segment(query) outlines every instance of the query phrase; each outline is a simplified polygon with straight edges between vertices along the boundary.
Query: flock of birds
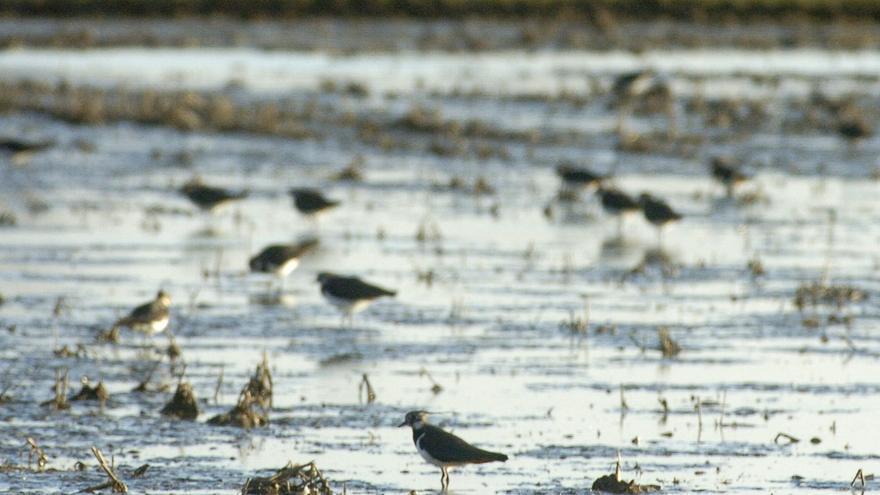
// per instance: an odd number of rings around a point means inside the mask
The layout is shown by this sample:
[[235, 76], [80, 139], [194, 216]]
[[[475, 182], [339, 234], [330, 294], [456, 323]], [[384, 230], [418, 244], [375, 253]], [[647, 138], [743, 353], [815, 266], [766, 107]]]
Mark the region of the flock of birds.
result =
[[[682, 219], [682, 215], [661, 199], [646, 193], [634, 197], [623, 191], [610, 185], [610, 178], [596, 173], [586, 168], [563, 162], [555, 169], [563, 191], [574, 192], [592, 187], [596, 190], [604, 211], [618, 219], [619, 235], [625, 215], [640, 211], [648, 222], [657, 228], [659, 238], [665, 225]], [[428, 423], [426, 411], [412, 411], [407, 413], [401, 427], [411, 426], [415, 447], [426, 462], [441, 468], [441, 485], [444, 490], [448, 488], [450, 467], [508, 460], [506, 455], [477, 448], [456, 436]], [[357, 277], [324, 272], [317, 275], [323, 297], [339, 310], [350, 324], [354, 314], [379, 298], [396, 296], [396, 292], [364, 281]], [[271, 274], [282, 280], [296, 269], [302, 257], [318, 246], [318, 239], [310, 238], [295, 243], [268, 245], [248, 260], [251, 272]], [[139, 306], [115, 322], [114, 328], [127, 328], [150, 335], [164, 331], [169, 325], [171, 298], [165, 291], [159, 291], [155, 299]], [[230, 203], [246, 198], [247, 193], [208, 185], [196, 179], [186, 183], [179, 191], [204, 212], [213, 212]], [[294, 206], [301, 214], [312, 218], [338, 206], [341, 202], [326, 197], [317, 189], [296, 188], [289, 191]], [[714, 157], [709, 164], [712, 177], [724, 187], [728, 196], [732, 196], [736, 186], [750, 177], [724, 157]]]
[[[662, 234], [664, 226], [682, 219], [682, 215], [662, 199], [646, 193], [633, 196], [611, 184], [611, 177], [600, 175], [587, 168], [569, 163], [562, 163], [555, 168], [561, 183], [561, 191], [573, 194], [589, 188], [595, 190], [604, 211], [618, 220], [618, 235], [622, 236], [624, 216], [641, 211], [646, 221], [657, 229], [658, 243], [662, 243]], [[440, 468], [442, 489], [447, 490], [449, 482], [448, 468], [472, 464], [507, 461], [507, 455], [477, 448], [458, 437], [428, 422], [428, 411], [416, 410], [407, 413], [400, 427], [410, 426], [416, 449], [425, 461]], [[367, 282], [355, 276], [322, 272], [316, 275], [322, 296], [340, 311], [350, 324], [355, 313], [366, 308], [371, 302], [384, 297], [394, 297], [397, 292]], [[272, 274], [282, 281], [296, 269], [304, 255], [316, 249], [319, 240], [310, 238], [294, 243], [268, 245], [249, 259], [248, 265], [251, 272]], [[154, 299], [136, 307], [114, 323], [113, 329], [126, 328], [151, 336], [166, 330], [170, 321], [171, 296], [161, 289]], [[224, 206], [247, 198], [247, 193], [209, 185], [195, 178], [183, 185], [179, 191], [201, 210], [212, 213]], [[340, 205], [340, 201], [328, 198], [318, 189], [297, 188], [289, 191], [294, 206], [302, 215], [314, 219], [319, 215]], [[731, 197], [737, 185], [749, 179], [731, 160], [716, 156], [710, 163], [711, 176], [725, 188], [727, 196]], [[633, 91], [634, 86], [645, 85], [646, 78], [641, 74], [619, 79], [614, 92]], [[27, 152], [45, 145], [29, 147], [15, 141], [3, 140], [0, 147], [16, 153]]]

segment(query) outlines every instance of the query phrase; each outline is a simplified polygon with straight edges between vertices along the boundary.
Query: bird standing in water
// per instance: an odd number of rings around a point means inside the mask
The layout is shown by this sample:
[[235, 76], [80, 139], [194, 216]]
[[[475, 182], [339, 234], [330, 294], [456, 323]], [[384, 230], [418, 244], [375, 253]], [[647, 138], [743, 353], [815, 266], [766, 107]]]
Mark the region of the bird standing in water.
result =
[[413, 441], [417, 450], [425, 461], [441, 469], [441, 486], [443, 491], [447, 491], [449, 484], [448, 468], [470, 464], [480, 464], [492, 462], [504, 462], [508, 460], [508, 455], [484, 450], [471, 445], [462, 439], [442, 429], [427, 422], [428, 411], [409, 411], [399, 427], [411, 426], [413, 435]]

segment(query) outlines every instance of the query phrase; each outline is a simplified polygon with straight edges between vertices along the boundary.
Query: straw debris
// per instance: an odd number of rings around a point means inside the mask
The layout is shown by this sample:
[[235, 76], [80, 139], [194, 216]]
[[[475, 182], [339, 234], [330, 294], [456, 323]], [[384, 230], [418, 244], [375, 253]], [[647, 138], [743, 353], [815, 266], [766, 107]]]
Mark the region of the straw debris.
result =
[[191, 385], [185, 381], [180, 381], [173, 397], [161, 410], [161, 414], [187, 420], [195, 420], [199, 413], [197, 402]]
[[274, 475], [265, 478], [257, 477], [247, 479], [241, 490], [241, 495], [332, 495], [332, 491], [327, 480], [318, 469], [314, 462], [303, 465], [295, 465], [290, 461], [286, 466], [277, 471]]
[[262, 362], [258, 365], [253, 376], [241, 391], [236, 405], [228, 412], [215, 416], [208, 420], [209, 424], [221, 426], [235, 426], [246, 428], [265, 426], [269, 422], [268, 413], [272, 406], [272, 378], [269, 370], [268, 357], [264, 354]]

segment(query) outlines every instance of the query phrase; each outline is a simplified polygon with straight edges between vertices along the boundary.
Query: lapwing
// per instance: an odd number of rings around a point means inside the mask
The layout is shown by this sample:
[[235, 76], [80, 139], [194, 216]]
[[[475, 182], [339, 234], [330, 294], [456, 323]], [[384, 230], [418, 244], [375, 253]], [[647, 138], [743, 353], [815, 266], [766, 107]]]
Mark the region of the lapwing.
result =
[[577, 166], [569, 162], [562, 162], [556, 168], [556, 174], [561, 179], [564, 189], [571, 190], [581, 189], [592, 186], [598, 185], [606, 178], [584, 167]]
[[52, 141], [29, 141], [13, 137], [0, 137], [0, 150], [8, 152], [13, 154], [38, 152], [50, 147], [54, 144]]
[[300, 242], [292, 244], [274, 244], [266, 247], [256, 255], [249, 259], [249, 267], [252, 272], [273, 274], [279, 279], [283, 281], [290, 273], [298, 267], [302, 256], [316, 248], [319, 241], [314, 238], [309, 238]]
[[326, 198], [321, 192], [315, 189], [307, 188], [294, 188], [289, 191], [296, 209], [304, 215], [311, 217], [315, 216], [339, 205], [339, 201]]
[[161, 289], [157, 294], [154, 300], [138, 306], [132, 310], [129, 314], [115, 322], [113, 328], [129, 328], [136, 331], [141, 332], [148, 336], [162, 332], [166, 329], [169, 323], [171, 298], [172, 297]]
[[382, 297], [392, 297], [396, 295], [396, 291], [390, 290], [367, 283], [356, 277], [339, 275], [327, 272], [322, 272], [318, 274], [317, 280], [320, 284], [322, 294], [328, 302], [337, 307], [343, 313], [343, 320], [347, 319], [351, 323], [355, 313], [364, 309], [372, 302]]
[[600, 187], [598, 193], [601, 199], [601, 204], [606, 213], [617, 217], [617, 229], [618, 237], [622, 237], [624, 216], [627, 214], [635, 212], [641, 209], [639, 203], [629, 195], [615, 188], [610, 188]]
[[399, 427], [410, 426], [412, 429], [414, 445], [425, 461], [441, 469], [441, 486], [443, 491], [447, 490], [449, 483], [448, 468], [470, 464], [480, 464], [492, 462], [504, 462], [508, 460], [508, 455], [484, 450], [471, 445], [462, 439], [442, 429], [427, 422], [428, 412], [419, 410], [408, 412]]
[[729, 198], [733, 196], [734, 188], [739, 184], [747, 181], [750, 177], [741, 171], [728, 157], [716, 156], [711, 159], [710, 164], [711, 174], [714, 179], [725, 187], [726, 195]]
[[657, 228], [658, 236], [658, 244], [662, 244], [662, 229], [666, 224], [680, 220], [683, 216], [677, 212], [664, 201], [654, 197], [647, 193], [642, 193], [639, 197], [639, 203], [641, 206], [645, 219]]
[[192, 179], [181, 187], [180, 192], [186, 196], [192, 202], [203, 211], [211, 212], [215, 212], [223, 206], [231, 202], [245, 198], [247, 195], [247, 191], [232, 191], [222, 188], [205, 185], [200, 179]]

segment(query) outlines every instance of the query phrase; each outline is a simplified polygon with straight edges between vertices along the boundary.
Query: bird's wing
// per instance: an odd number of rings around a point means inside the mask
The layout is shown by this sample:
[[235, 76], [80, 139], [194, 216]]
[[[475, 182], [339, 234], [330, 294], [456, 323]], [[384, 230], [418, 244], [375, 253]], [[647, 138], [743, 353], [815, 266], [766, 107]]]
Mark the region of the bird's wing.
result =
[[483, 463], [495, 461], [507, 461], [507, 455], [487, 451], [471, 445], [462, 439], [433, 425], [427, 424], [421, 429], [424, 433], [422, 440], [422, 445], [430, 445], [430, 455], [439, 461], [453, 463]]

